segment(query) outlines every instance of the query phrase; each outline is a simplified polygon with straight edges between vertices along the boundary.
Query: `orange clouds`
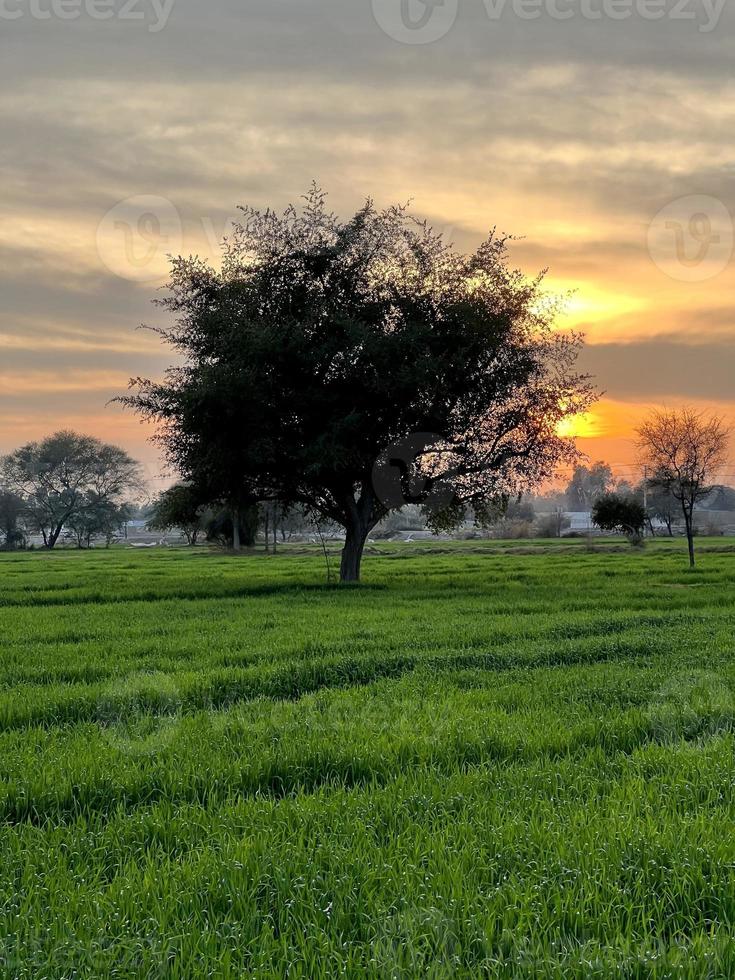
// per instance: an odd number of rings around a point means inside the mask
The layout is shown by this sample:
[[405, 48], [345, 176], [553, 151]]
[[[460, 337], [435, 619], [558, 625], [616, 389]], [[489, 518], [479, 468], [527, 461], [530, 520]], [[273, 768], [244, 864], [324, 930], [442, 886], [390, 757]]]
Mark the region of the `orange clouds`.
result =
[[[662, 208], [691, 194], [710, 194], [735, 214], [731, 162], [734, 157], [735, 88], [728, 59], [722, 77], [682, 77], [685, 62], [659, 63], [665, 49], [696, 53], [687, 34], [680, 50], [656, 36], [647, 52], [639, 31], [616, 65], [610, 34], [599, 34], [599, 53], [584, 58], [590, 25], [574, 40], [574, 24], [559, 26], [555, 48], [545, 33], [543, 48], [533, 50], [520, 24], [518, 34], [469, 30], [470, 4], [452, 37], [461, 46], [460, 57], [441, 46], [412, 55], [374, 32], [373, 20], [357, 31], [348, 4], [321, 20], [308, 16], [302, 25], [313, 45], [326, 44], [328, 59], [349, 52], [348, 70], [331, 72], [295, 32], [291, 58], [308, 57], [297, 73], [277, 64], [270, 14], [247, 30], [220, 30], [208, 14], [205, 30], [193, 31], [203, 77], [191, 80], [191, 60], [182, 55], [181, 72], [155, 76], [156, 57], [135, 64], [135, 86], [115, 73], [116, 48], [96, 75], [84, 58], [74, 59], [74, 73], [53, 83], [33, 73], [49, 59], [28, 58], [29, 72], [17, 72], [0, 96], [7, 198], [0, 230], [0, 449], [66, 424], [120, 442], [153, 463], [156, 451], [145, 443], [146, 430], [107, 404], [136, 373], [157, 377], [171, 358], [151, 335], [134, 333], [140, 321], [159, 322], [161, 313], [149, 307], [158, 283], [131, 282], [117, 275], [99, 228], [120, 202], [138, 195], [163, 195], [181, 217], [181, 250], [217, 259], [217, 244], [240, 202], [281, 207], [301, 194], [314, 175], [322, 182], [336, 211], [346, 215], [371, 194], [381, 204], [408, 200], [463, 251], [473, 248], [491, 227], [523, 237], [512, 245], [512, 259], [530, 275], [549, 266], [548, 290], [571, 295], [559, 328], [585, 331], [589, 348], [581, 367], [596, 375], [605, 397], [567, 430], [591, 456], [632, 467], [634, 428], [650, 404], [713, 401], [728, 415], [735, 407], [732, 298], [735, 264], [700, 282], [677, 281], [651, 257], [649, 227]], [[654, 239], [656, 249], [678, 246], [665, 221]], [[215, 56], [207, 61], [198, 52], [209, 38]], [[685, 237], [691, 230], [685, 213], [675, 217]], [[51, 162], [42, 152], [52, 139], [58, 150]], [[346, 27], [339, 36], [330, 34], [338, 16]], [[699, 55], [707, 68], [714, 59], [711, 48]], [[250, 72], [247, 54], [251, 56], [266, 60]], [[114, 219], [107, 229], [114, 247], [117, 226]], [[166, 56], [178, 56], [172, 36]]]

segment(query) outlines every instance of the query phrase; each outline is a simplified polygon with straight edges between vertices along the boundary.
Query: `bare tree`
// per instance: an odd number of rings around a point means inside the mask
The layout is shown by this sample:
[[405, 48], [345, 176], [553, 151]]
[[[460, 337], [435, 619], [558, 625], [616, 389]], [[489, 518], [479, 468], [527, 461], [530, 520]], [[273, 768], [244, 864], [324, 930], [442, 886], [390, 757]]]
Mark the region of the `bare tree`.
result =
[[678, 410], [653, 412], [637, 430], [639, 448], [643, 461], [666, 486], [672, 497], [681, 505], [688, 543], [690, 567], [695, 566], [694, 543], [694, 509], [697, 502], [711, 493], [713, 477], [725, 462], [730, 433], [721, 417], [685, 407]]
[[564, 530], [570, 528], [570, 520], [566, 515], [562, 507], [556, 506], [553, 511], [540, 517], [537, 526], [537, 532], [540, 537], [545, 538], [549, 537], [554, 538], [561, 538]]

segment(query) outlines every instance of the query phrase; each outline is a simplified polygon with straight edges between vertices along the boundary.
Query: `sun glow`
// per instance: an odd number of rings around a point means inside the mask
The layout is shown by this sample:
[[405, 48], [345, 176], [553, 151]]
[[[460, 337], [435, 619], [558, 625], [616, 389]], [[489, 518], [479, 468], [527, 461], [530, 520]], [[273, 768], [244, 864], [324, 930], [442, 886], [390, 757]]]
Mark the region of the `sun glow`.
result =
[[[645, 300], [636, 296], [608, 290], [586, 283], [555, 280], [549, 279], [545, 284], [549, 290], [564, 297], [561, 312], [557, 321], [557, 327], [565, 330], [576, 329], [589, 330], [590, 326], [604, 323], [643, 310], [646, 305]], [[594, 330], [599, 335], [602, 331]]]
[[601, 421], [598, 415], [591, 411], [589, 411], [576, 416], [569, 417], [564, 419], [557, 425], [556, 430], [557, 435], [563, 438], [593, 438], [601, 434]]

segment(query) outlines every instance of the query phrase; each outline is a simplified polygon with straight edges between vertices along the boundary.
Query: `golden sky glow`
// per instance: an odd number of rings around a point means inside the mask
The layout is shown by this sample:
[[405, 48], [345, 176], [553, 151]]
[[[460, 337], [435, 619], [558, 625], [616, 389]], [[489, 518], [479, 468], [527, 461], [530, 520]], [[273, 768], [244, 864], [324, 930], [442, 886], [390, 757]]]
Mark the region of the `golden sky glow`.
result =
[[557, 434], [566, 438], [582, 438], [593, 439], [601, 436], [603, 421], [602, 417], [599, 411], [589, 411], [574, 418], [565, 419], [557, 427]]
[[512, 260], [531, 275], [548, 267], [547, 289], [569, 297], [559, 328], [583, 330], [588, 341], [581, 368], [594, 373], [604, 397], [570, 432], [593, 458], [605, 457], [626, 473], [634, 465], [634, 426], [651, 405], [710, 405], [735, 416], [732, 227], [735, 210], [735, 86], [730, 75], [735, 13], [729, 5], [714, 30], [667, 16], [656, 23], [512, 18], [490, 23], [482, 4], [461, 6], [452, 30], [429, 44], [402, 44], [371, 14], [371, 7], [326, 0], [224, 4], [216, 10], [193, 0], [178, 0], [165, 27], [155, 33], [135, 22], [6, 22], [0, 40], [0, 122], [2, 133], [0, 219], [0, 453], [63, 424], [117, 440], [144, 459], [155, 475], [159, 462], [142, 426], [109, 402], [134, 374], [158, 375], [172, 359], [139, 324], [160, 322], [161, 313], [150, 305], [165, 272], [167, 250], [214, 258], [240, 202], [281, 208], [318, 178], [335, 210], [345, 215], [370, 194], [381, 204], [407, 200], [461, 249], [472, 249], [491, 228], [513, 234]]

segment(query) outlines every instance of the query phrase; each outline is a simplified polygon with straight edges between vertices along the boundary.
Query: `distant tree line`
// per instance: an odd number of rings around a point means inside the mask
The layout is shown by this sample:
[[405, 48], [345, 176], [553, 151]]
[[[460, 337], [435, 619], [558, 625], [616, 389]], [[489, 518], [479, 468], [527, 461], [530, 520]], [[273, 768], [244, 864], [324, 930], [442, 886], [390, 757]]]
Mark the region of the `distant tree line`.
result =
[[232, 510], [220, 504], [205, 503], [195, 487], [184, 484], [176, 484], [160, 493], [148, 508], [146, 525], [148, 529], [164, 532], [179, 531], [190, 547], [205, 541], [233, 549], [236, 537], [240, 547], [253, 548], [258, 532], [262, 530], [265, 550], [276, 553], [279, 542], [284, 543], [294, 534], [315, 529], [303, 507], [283, 505], [276, 501], [253, 505], [239, 509], [237, 535], [234, 528]]
[[[294, 535], [313, 539], [323, 531], [332, 535], [338, 527], [304, 504], [288, 504], [273, 499], [238, 509], [238, 526], [235, 530], [232, 509], [223, 501], [204, 502], [198, 488], [185, 484], [173, 485], [143, 509], [128, 502], [144, 488], [139, 466], [124, 450], [72, 432], [59, 432], [41, 441], [29, 443], [0, 460], [0, 548], [11, 550], [23, 547], [31, 534], [41, 537], [46, 548], [53, 548], [62, 539], [87, 549], [100, 538], [109, 546], [133, 514], [145, 514], [149, 530], [179, 531], [191, 546], [205, 540], [231, 549], [237, 543], [252, 548], [260, 531], [266, 551], [274, 551]], [[472, 527], [498, 538], [561, 537], [569, 528], [568, 511], [587, 511], [596, 527], [625, 534], [634, 545], [640, 543], [645, 532], [673, 534], [683, 524], [690, 550], [690, 561], [694, 561], [695, 506], [716, 496], [723, 509], [735, 509], [735, 492], [712, 481], [725, 459], [728, 431], [720, 419], [685, 410], [652, 414], [641, 427], [641, 468], [648, 476], [636, 482], [615, 479], [610, 465], [602, 461], [577, 465], [565, 489], [560, 494], [501, 496], [475, 513], [471, 505], [463, 509], [464, 524]], [[375, 538], [432, 528], [431, 515], [423, 505], [414, 503], [389, 511], [374, 529]]]
[[[466, 509], [464, 527], [454, 529], [461, 537], [488, 536], [497, 538], [560, 537], [570, 529], [569, 511], [584, 511], [598, 528], [625, 534], [634, 543], [640, 543], [645, 532], [653, 536], [663, 533], [672, 536], [684, 521], [683, 513], [674, 493], [673, 481], [660, 471], [637, 481], [615, 478], [612, 467], [603, 461], [577, 465], [564, 490], [501, 500], [492, 512], [487, 507], [477, 516], [470, 507]], [[232, 547], [232, 528], [227, 511], [202, 505], [191, 487], [177, 485], [162, 493], [149, 512], [149, 528], [164, 531], [179, 530], [190, 545], [206, 539]], [[247, 527], [241, 526], [241, 542], [251, 548], [255, 543], [255, 529], [262, 535], [266, 550], [276, 550], [279, 541], [285, 542], [295, 535], [312, 538], [317, 528], [305, 507], [285, 507], [277, 501], [251, 507]], [[431, 530], [427, 512], [420, 504], [407, 504], [385, 515], [372, 532], [375, 539], [410, 535]], [[735, 513], [735, 489], [707, 484], [699, 496], [700, 502], [715, 500]], [[332, 535], [336, 529], [333, 524], [324, 528]], [[640, 463], [640, 470], [645, 473], [648, 464]]]

